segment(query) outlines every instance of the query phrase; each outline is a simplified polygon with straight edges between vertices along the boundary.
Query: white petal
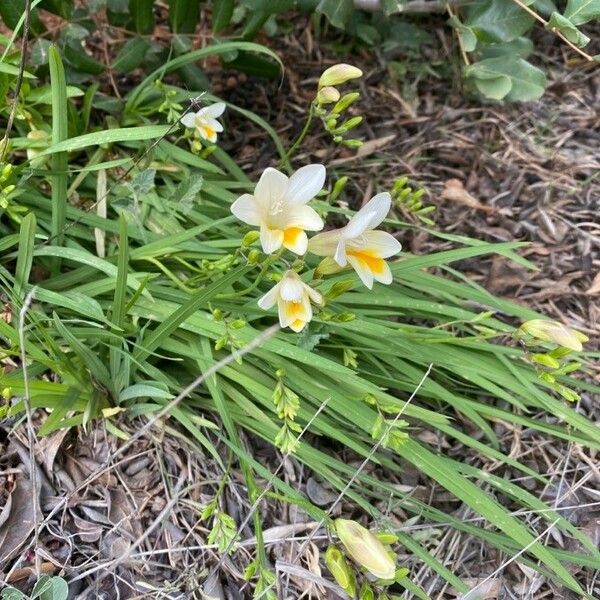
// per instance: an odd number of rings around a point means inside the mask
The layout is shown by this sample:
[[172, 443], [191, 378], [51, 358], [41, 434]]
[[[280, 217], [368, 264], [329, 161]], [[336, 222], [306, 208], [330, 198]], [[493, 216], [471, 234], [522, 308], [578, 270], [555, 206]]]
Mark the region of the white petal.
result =
[[363, 262], [356, 258], [352, 256], [348, 256], [348, 261], [354, 269], [358, 275], [361, 280], [367, 288], [372, 289], [374, 277], [372, 272]]
[[212, 129], [218, 133], [223, 132], [224, 129], [222, 124], [218, 121], [212, 118], [207, 118], [206, 120], [206, 124]]
[[186, 127], [188, 127], [192, 128], [196, 126], [196, 120], [197, 114], [193, 112], [190, 111], [183, 115], [180, 122]]
[[290, 329], [297, 333], [301, 332], [303, 330], [307, 323], [306, 321], [298, 320], [295, 321], [289, 324]]
[[312, 319], [312, 310], [308, 296], [304, 295], [298, 302], [286, 301], [279, 297], [278, 302], [278, 308], [280, 324], [283, 327], [288, 327], [296, 321], [299, 320], [305, 323]]
[[206, 116], [215, 119], [222, 115], [226, 108], [226, 104], [222, 102], [218, 102], [202, 109], [201, 109], [204, 116]]
[[231, 207], [231, 212], [241, 221], [253, 226], [259, 226], [262, 220], [260, 208], [251, 194], [243, 194], [235, 200]]
[[363, 234], [362, 247], [372, 251], [382, 258], [388, 258], [400, 252], [401, 248], [401, 243], [389, 233], [382, 231], [368, 231]]
[[388, 264], [384, 262], [383, 273], [373, 273], [374, 279], [379, 282], [387, 285], [391, 284], [393, 280], [393, 276], [390, 268]]
[[379, 225], [386, 217], [391, 207], [391, 195], [386, 192], [375, 195], [359, 212], [359, 213], [363, 211], [368, 212], [374, 212], [375, 214], [371, 218], [368, 229], [373, 229]]
[[310, 298], [315, 304], [320, 305], [322, 304], [323, 300], [322, 295], [316, 290], [312, 288], [307, 284], [303, 282], [303, 285], [306, 292]]
[[292, 271], [287, 271], [280, 283], [280, 297], [285, 301], [300, 302], [305, 295], [303, 283], [302, 281], [296, 273]]
[[289, 227], [298, 227], [305, 230], [312, 231], [318, 231], [323, 228], [324, 224], [321, 218], [313, 208], [303, 205], [296, 205], [287, 207], [286, 214], [286, 220]]
[[334, 259], [336, 263], [342, 267], [346, 267], [348, 260], [346, 252], [346, 243], [344, 239], [340, 238], [334, 255]]
[[279, 292], [280, 283], [277, 283], [263, 296], [258, 300], [258, 306], [264, 310], [267, 310], [273, 307], [277, 300]]
[[308, 243], [308, 251], [318, 256], [334, 256], [342, 231], [343, 230], [339, 229], [318, 234], [311, 238]]
[[274, 230], [264, 226], [261, 226], [260, 235], [260, 239], [263, 250], [266, 254], [271, 254], [280, 248], [283, 242], [284, 235], [282, 230]]
[[326, 171], [324, 166], [320, 164], [315, 164], [302, 167], [290, 177], [286, 197], [287, 201], [294, 204], [305, 204], [315, 197], [323, 187], [326, 175]]
[[283, 243], [284, 247], [300, 256], [306, 254], [308, 243], [308, 239], [306, 233], [301, 229], [293, 227], [284, 230], [284, 238]]
[[344, 228], [342, 235], [343, 238], [350, 239], [361, 236], [369, 227], [371, 221], [375, 215], [375, 211], [370, 211], [366, 212], [362, 209], [356, 213]]
[[268, 210], [274, 207], [278, 202], [282, 200], [287, 188], [288, 182], [288, 177], [279, 171], [273, 168], [267, 168], [261, 176], [257, 184], [254, 192], [254, 196], [260, 206], [264, 207]]

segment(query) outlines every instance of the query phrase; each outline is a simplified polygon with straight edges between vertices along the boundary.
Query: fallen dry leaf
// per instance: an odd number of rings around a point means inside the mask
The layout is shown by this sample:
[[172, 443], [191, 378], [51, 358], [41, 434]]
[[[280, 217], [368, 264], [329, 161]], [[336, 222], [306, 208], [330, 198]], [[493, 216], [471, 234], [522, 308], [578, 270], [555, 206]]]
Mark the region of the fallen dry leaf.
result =
[[588, 295], [600, 294], [600, 271], [594, 278], [594, 279], [591, 285], [585, 293]]
[[483, 204], [469, 193], [464, 187], [463, 183], [457, 179], [450, 179], [445, 182], [445, 187], [441, 194], [441, 198], [447, 200], [457, 202], [469, 207], [489, 213], [496, 213], [498, 209]]

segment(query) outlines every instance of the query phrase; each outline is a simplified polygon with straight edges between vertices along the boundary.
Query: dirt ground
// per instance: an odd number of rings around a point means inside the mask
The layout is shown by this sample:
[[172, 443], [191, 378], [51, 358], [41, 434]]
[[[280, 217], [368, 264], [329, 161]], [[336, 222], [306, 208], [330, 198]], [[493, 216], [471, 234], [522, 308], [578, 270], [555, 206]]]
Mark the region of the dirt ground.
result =
[[[521, 252], [537, 269], [531, 271], [500, 258], [475, 259], [461, 264], [461, 271], [500, 296], [524, 303], [584, 331], [597, 343], [600, 330], [600, 114], [600, 71], [581, 63], [544, 33], [538, 41], [548, 51], [545, 60], [552, 84], [540, 102], [510, 106], [487, 104], [464, 95], [460, 87], [460, 64], [451, 35], [440, 20], [431, 27], [432, 39], [423, 49], [432, 64], [431, 72], [417, 71], [414, 58], [400, 54], [394, 60], [405, 63], [406, 75], [394, 78], [380, 53], [362, 51], [354, 61], [365, 71], [357, 112], [367, 117], [359, 132], [368, 140], [359, 154], [334, 148], [316, 126], [296, 159], [297, 165], [318, 159], [339, 175], [350, 175], [348, 201], [355, 207], [375, 191], [385, 191], [400, 174], [426, 189], [427, 202], [438, 207], [433, 217], [439, 231], [493, 241], [522, 240], [531, 244]], [[67, 566], [77, 598], [200, 598], [199, 584], [220, 558], [217, 549], [206, 546], [207, 528], [198, 519], [199, 508], [209, 502], [223, 474], [176, 431], [169, 428], [137, 443], [128, 459], [113, 465], [93, 484], [77, 489], [87, 476], [106, 460], [117, 443], [100, 428], [90, 433], [59, 432], [41, 441], [37, 466], [30, 465], [25, 432], [20, 430], [8, 440], [1, 439], [0, 493], [14, 485], [16, 469], [37, 471], [44, 516], [61, 504], [40, 539], [43, 570], [57, 574]], [[330, 45], [317, 43], [301, 22], [293, 32], [273, 43], [287, 65], [285, 82], [265, 82], [232, 73], [214, 73], [215, 91], [233, 102], [252, 109], [274, 125], [284, 139], [292, 139], [298, 131], [321, 70], [339, 59]], [[498, 428], [502, 450], [549, 475], [553, 485], [541, 490], [536, 482], [489, 462], [452, 440], [437, 440], [446, 453], [520, 483], [548, 503], [561, 496], [561, 507], [600, 501], [600, 479], [594, 458], [576, 448], [553, 445], [535, 435]], [[406, 522], [406, 530], [422, 538], [444, 564], [473, 585], [486, 580], [481, 590], [486, 598], [570, 598], [527, 568], [513, 563], [499, 576], [488, 578], [505, 558], [451, 528]], [[311, 526], [302, 512], [273, 502], [261, 508], [271, 560], [288, 560]], [[243, 168], [255, 174], [273, 163], [273, 147], [263, 132], [246, 123], [231, 122], [226, 142]], [[250, 527], [244, 528], [239, 552], [224, 561], [220, 578], [212, 578], [207, 590], [212, 598], [247, 598], [241, 572], [251, 557], [255, 541]], [[302, 589], [314, 598], [339, 598], [319, 585], [318, 553], [324, 536], [316, 535], [301, 563], [314, 576], [311, 583], [292, 574], [281, 590], [281, 598], [299, 598]], [[471, 513], [418, 473], [409, 470], [396, 482], [464, 520], [474, 519]], [[314, 503], [327, 505], [332, 493], [294, 460], [286, 460], [284, 478], [307, 493]], [[454, 598], [458, 595], [433, 572], [407, 553], [400, 558], [432, 598]], [[403, 245], [419, 255], [453, 245], [416, 227], [403, 234]], [[228, 511], [239, 523], [248, 509], [242, 475], [235, 472], [226, 494]], [[573, 522], [600, 542], [600, 510], [566, 509]], [[30, 575], [31, 549], [5, 580], [25, 587]], [[248, 453], [275, 466], [280, 459], [258, 441], [247, 439]], [[29, 536], [32, 530], [25, 522], [11, 530], [8, 536]], [[597, 408], [588, 397], [579, 408], [592, 418]], [[555, 537], [554, 542], [567, 548], [569, 542]], [[22, 488], [19, 493], [25, 496], [34, 490]]]

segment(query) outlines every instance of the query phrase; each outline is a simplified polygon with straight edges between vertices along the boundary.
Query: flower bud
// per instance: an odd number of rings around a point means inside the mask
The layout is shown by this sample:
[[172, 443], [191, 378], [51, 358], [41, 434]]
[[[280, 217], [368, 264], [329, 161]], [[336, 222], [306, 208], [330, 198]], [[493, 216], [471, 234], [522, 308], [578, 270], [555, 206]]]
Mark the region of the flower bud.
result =
[[260, 252], [256, 249], [252, 249], [248, 254], [247, 260], [248, 264], [252, 265], [256, 265], [259, 262], [260, 258]]
[[558, 369], [560, 366], [560, 362], [555, 358], [547, 354], [531, 354], [531, 360], [536, 363], [549, 368], [554, 369]]
[[373, 590], [368, 582], [364, 581], [361, 586], [359, 593], [360, 600], [375, 600], [375, 596]]
[[354, 521], [342, 519], [337, 519], [334, 523], [336, 532], [351, 558], [377, 578], [387, 580], [394, 578], [395, 570], [395, 564], [388, 554], [387, 550], [379, 539], [368, 530]]
[[344, 95], [336, 104], [331, 111], [336, 114], [340, 114], [342, 112], [355, 102], [361, 95], [357, 92], [353, 92]]
[[363, 118], [362, 116], [357, 116], [351, 118], [344, 122], [341, 126], [345, 131], [347, 131], [356, 127], [362, 122]]
[[325, 555], [325, 563], [338, 585], [351, 596], [355, 597], [355, 578], [350, 566], [341, 551], [335, 546], [332, 545], [327, 548]]
[[230, 323], [230, 327], [234, 329], [241, 329], [241, 328], [245, 327], [246, 323], [247, 322], [241, 319], [236, 319]]
[[325, 295], [328, 300], [332, 300], [338, 297], [346, 292], [350, 290], [354, 287], [354, 282], [351, 280], [345, 280], [334, 283], [330, 289]]
[[324, 87], [339, 85], [353, 79], [361, 77], [363, 74], [359, 68], [345, 63], [340, 63], [326, 69], [320, 77], [318, 87], [320, 89]]
[[260, 235], [259, 231], [253, 230], [245, 234], [242, 240], [242, 247], [246, 247], [251, 245], [259, 239]]
[[330, 86], [326, 86], [319, 90], [317, 96], [317, 102], [320, 104], [328, 104], [336, 102], [340, 99], [340, 92], [335, 88]]
[[327, 275], [339, 272], [343, 269], [338, 264], [332, 257], [326, 257], [320, 262], [315, 271], [315, 278], [318, 275]]
[[218, 351], [224, 348], [227, 343], [228, 339], [227, 336], [222, 336], [222, 337], [218, 339], [215, 343], [214, 347], [215, 351]]
[[588, 341], [587, 336], [566, 326], [561, 323], [556, 321], [536, 319], [525, 322], [521, 325], [520, 330], [541, 341], [550, 341], [555, 343], [560, 346], [576, 351], [582, 351], [583, 348], [582, 343]]
[[330, 196], [330, 201], [332, 202], [336, 200], [340, 195], [345, 187], [349, 179], [347, 176], [343, 176], [338, 179], [334, 185], [333, 189]]

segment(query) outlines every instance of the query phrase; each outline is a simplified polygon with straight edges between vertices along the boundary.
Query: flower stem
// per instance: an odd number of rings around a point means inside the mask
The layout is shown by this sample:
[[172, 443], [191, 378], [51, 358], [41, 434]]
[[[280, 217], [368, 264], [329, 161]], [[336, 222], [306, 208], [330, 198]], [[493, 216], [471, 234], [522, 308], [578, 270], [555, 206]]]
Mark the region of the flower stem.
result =
[[289, 164], [290, 159], [293, 154], [301, 144], [306, 136], [308, 132], [314, 116], [314, 112], [315, 108], [314, 102], [311, 102], [309, 111], [307, 119], [305, 123], [304, 127], [298, 137], [291, 146], [288, 150], [285, 155], [285, 161], [281, 161], [282, 163], [286, 162]]

